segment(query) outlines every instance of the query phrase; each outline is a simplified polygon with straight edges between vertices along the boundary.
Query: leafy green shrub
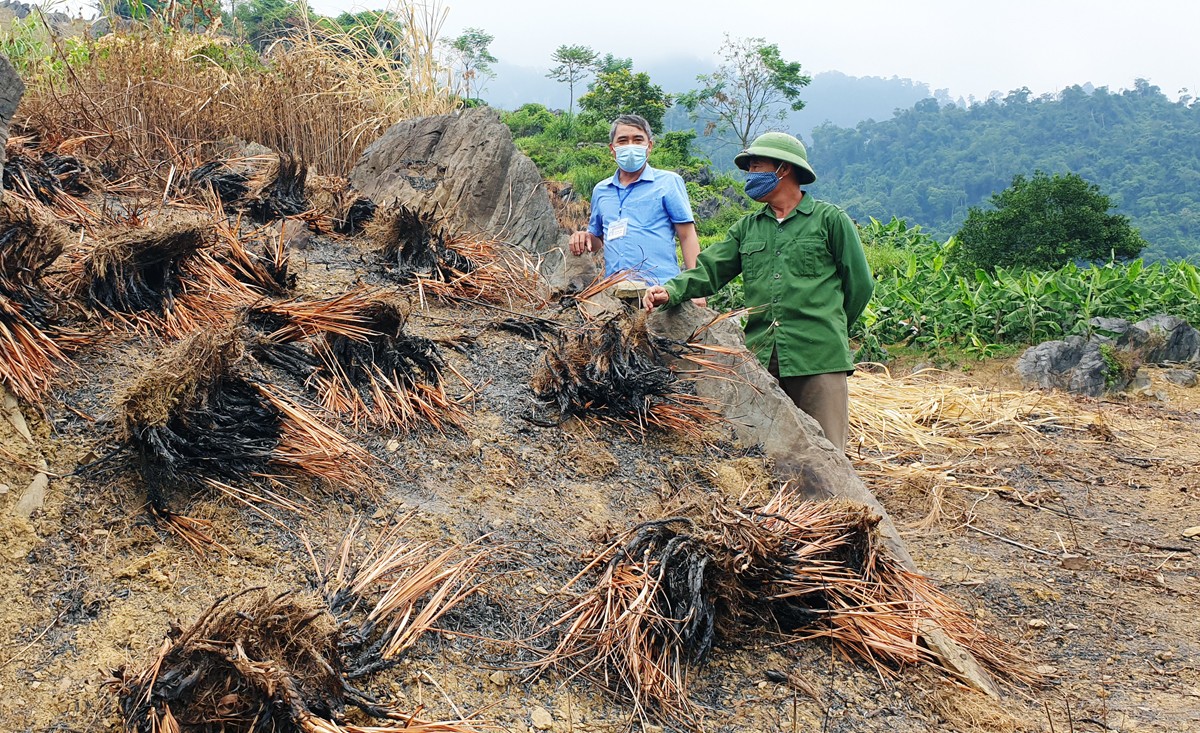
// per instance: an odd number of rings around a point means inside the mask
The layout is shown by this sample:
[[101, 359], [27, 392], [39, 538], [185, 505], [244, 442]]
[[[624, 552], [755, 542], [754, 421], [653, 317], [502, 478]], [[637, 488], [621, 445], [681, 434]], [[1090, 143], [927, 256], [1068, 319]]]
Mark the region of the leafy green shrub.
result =
[[1011, 186], [991, 198], [992, 210], [972, 207], [963, 226], [956, 236], [962, 242], [958, 257], [966, 267], [990, 269], [999, 265], [1053, 268], [1074, 261], [1102, 261], [1109, 258], [1126, 259], [1137, 256], [1147, 244], [1124, 216], [1109, 213], [1113, 202], [1095, 186], [1074, 173], [1050, 176], [1038, 170], [1030, 180], [1021, 175], [1015, 176]]
[[535, 103], [527, 103], [514, 111], [501, 113], [502, 120], [510, 129], [514, 138], [526, 138], [541, 134], [554, 122], [554, 115], [543, 105]]

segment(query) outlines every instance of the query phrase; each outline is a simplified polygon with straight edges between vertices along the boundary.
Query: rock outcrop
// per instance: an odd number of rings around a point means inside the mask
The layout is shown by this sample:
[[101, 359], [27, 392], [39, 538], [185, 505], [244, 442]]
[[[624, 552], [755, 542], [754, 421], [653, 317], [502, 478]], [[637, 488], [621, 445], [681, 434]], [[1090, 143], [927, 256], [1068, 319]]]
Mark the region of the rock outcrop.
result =
[[1138, 384], [1137, 364], [1186, 364], [1200, 361], [1200, 333], [1183, 319], [1168, 315], [1158, 315], [1135, 323], [1123, 319], [1093, 318], [1089, 323], [1094, 333], [1090, 339], [1075, 335], [1064, 340], [1047, 341], [1027, 349], [1017, 361], [1015, 368], [1025, 386], [1059, 389], [1094, 397], [1109, 392], [1120, 392]]
[[9, 133], [9, 125], [24, 92], [24, 85], [6, 56], [0, 55], [0, 168], [2, 168], [5, 161], [5, 146]]
[[397, 202], [424, 213], [430, 213], [457, 230], [487, 233], [518, 245], [536, 255], [546, 258], [543, 272], [548, 275], [562, 269], [565, 235], [557, 222], [542, 176], [533, 162], [516, 148], [509, 130], [495, 111], [483, 106], [452, 114], [403, 121], [390, 128], [382, 137], [367, 148], [349, 177], [352, 186], [382, 207]]

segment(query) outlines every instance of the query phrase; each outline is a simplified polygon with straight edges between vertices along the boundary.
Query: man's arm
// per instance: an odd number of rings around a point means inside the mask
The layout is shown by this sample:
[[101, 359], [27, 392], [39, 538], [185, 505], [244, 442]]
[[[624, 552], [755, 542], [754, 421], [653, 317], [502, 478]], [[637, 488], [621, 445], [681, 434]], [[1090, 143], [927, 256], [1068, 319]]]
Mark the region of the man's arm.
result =
[[831, 228], [831, 243], [837, 272], [842, 282], [844, 300], [843, 304], [849, 329], [862, 314], [873, 294], [874, 280], [856, 227], [848, 215], [840, 211]]
[[587, 229], [574, 232], [571, 236], [569, 242], [569, 248], [573, 255], [581, 255], [585, 252], [598, 252], [603, 248], [604, 244], [603, 236], [604, 232], [603, 218], [598, 205], [599, 193], [594, 188], [591, 200], [589, 224]]
[[686, 269], [691, 269], [695, 267], [697, 258], [700, 252], [700, 248], [697, 231], [694, 222], [687, 222], [674, 224], [675, 231], [679, 241], [683, 259]]

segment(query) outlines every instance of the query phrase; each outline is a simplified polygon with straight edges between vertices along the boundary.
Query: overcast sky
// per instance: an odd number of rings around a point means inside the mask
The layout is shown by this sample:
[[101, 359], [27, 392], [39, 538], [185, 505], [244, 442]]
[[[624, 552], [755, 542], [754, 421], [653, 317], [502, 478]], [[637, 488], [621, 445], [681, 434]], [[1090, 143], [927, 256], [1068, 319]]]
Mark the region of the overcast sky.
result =
[[[1135, 78], [1147, 78], [1173, 100], [1185, 86], [1196, 97], [1200, 79], [1200, 3], [1195, 0], [1011, 0], [984, 4], [967, 0], [829, 0], [822, 2], [763, 0], [718, 3], [711, 0], [646, 0], [642, 2], [580, 2], [576, 0], [446, 0], [445, 36], [453, 37], [467, 27], [479, 27], [496, 36], [490, 50], [503, 62], [545, 69], [556, 46], [580, 44], [643, 62], [669, 56], [714, 57], [725, 32], [735, 36], [760, 36], [779, 45], [785, 59], [799, 61], [808, 73], [835, 70], [854, 76], [898, 76], [928, 83], [932, 89], [949, 88], [953, 96], [976, 96], [1028, 86], [1036, 95], [1087, 82], [1114, 89], [1131, 87]], [[361, 0], [310, 0], [315, 10], [324, 14], [383, 5]]]

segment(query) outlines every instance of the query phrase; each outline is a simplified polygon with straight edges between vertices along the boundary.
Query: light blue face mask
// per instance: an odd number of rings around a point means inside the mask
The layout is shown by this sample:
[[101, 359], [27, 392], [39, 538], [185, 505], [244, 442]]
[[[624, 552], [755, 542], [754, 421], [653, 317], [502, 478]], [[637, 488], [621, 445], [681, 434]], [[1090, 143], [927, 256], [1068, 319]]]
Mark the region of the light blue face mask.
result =
[[746, 195], [755, 200], [759, 200], [769, 195], [778, 186], [780, 179], [778, 171], [782, 164], [775, 171], [753, 172], [747, 174], [745, 189]]
[[614, 148], [617, 164], [620, 169], [628, 173], [634, 173], [642, 169], [646, 165], [648, 154], [648, 147], [644, 145], [623, 145]]

